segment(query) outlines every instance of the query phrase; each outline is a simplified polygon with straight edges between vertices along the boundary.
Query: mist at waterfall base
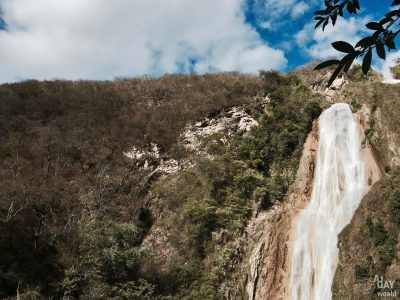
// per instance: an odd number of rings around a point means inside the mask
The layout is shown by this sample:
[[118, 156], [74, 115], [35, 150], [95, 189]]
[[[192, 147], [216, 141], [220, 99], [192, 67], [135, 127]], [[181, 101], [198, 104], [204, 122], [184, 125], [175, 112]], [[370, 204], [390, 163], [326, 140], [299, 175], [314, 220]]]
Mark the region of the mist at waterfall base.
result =
[[337, 245], [338, 235], [350, 221], [363, 196], [366, 184], [360, 138], [357, 125], [352, 115], [351, 109], [347, 104], [339, 103], [332, 106], [323, 112], [319, 121], [319, 140], [312, 191], [311, 200], [307, 207], [300, 212], [294, 228], [294, 233], [290, 275], [290, 299], [309, 300], [333, 299], [331, 289], [334, 275], [338, 261], [338, 250]]

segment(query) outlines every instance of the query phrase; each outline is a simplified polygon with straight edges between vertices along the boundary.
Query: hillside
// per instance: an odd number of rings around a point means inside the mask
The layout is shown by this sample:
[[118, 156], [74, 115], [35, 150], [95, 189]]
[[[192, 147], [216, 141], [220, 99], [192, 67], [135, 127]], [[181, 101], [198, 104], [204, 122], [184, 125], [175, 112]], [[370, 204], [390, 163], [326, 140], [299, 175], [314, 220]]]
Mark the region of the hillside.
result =
[[284, 75], [273, 71], [261, 72], [258, 77], [231, 73], [200, 75], [169, 75], [158, 78], [123, 79], [105, 82], [31, 81], [0, 86], [0, 254], [0, 299], [247, 299], [280, 298], [285, 288], [289, 231], [293, 215], [307, 204], [313, 172], [317, 121], [321, 111], [336, 102], [350, 103], [354, 112], [362, 108], [372, 112], [365, 131], [365, 144], [372, 149], [384, 175], [363, 200], [351, 223], [340, 236], [340, 262], [335, 276], [334, 295], [337, 299], [358, 299], [359, 289], [371, 288], [375, 273], [392, 280], [400, 280], [398, 257], [399, 207], [398, 189], [400, 156], [399, 139], [400, 130], [398, 86], [382, 84], [377, 73], [364, 79], [358, 67], [353, 68], [347, 78], [340, 78], [329, 91], [323, 86], [328, 74], [312, 72], [309, 66]]
[[[372, 117], [370, 121], [370, 127], [366, 133], [367, 142], [373, 145], [376, 151], [376, 156], [381, 165], [381, 169], [385, 174], [381, 180], [373, 186], [370, 192], [366, 195], [351, 222], [340, 235], [339, 245], [340, 253], [340, 262], [336, 274], [333, 288], [334, 294], [334, 299], [376, 299], [380, 297], [382, 292], [396, 292], [399, 296], [400, 268], [399, 258], [400, 248], [399, 239], [400, 225], [399, 218], [400, 196], [399, 190], [400, 176], [400, 146], [400, 123], [398, 117], [400, 113], [399, 99], [399, 85], [388, 85], [377, 82], [364, 83], [361, 90], [361, 83], [350, 83], [344, 92], [352, 99], [357, 99], [362, 103], [369, 106], [372, 110]], [[374, 281], [376, 275], [386, 281], [395, 281], [393, 288], [388, 289], [379, 287]]]
[[[156, 296], [184, 298], [219, 298], [233, 287], [221, 288], [235, 269], [235, 263], [240, 261], [237, 242], [254, 205], [262, 209], [268, 208], [273, 202], [282, 200], [293, 176], [288, 170], [295, 170], [304, 140], [320, 110], [316, 99], [295, 75], [281, 76], [274, 72], [255, 77], [233, 74], [164, 76], [158, 79], [144, 78], [111, 82], [43, 82], [31, 81], [0, 86], [1, 170], [1, 221], [0, 298], [19, 295], [20, 299], [50, 298], [140, 299]], [[260, 126], [244, 135], [252, 127], [246, 125], [236, 129], [219, 124], [195, 147], [185, 147], [184, 128], [198, 122], [218, 122], [223, 117]], [[236, 117], [228, 110], [237, 107]], [[265, 103], [267, 92], [271, 98]]]

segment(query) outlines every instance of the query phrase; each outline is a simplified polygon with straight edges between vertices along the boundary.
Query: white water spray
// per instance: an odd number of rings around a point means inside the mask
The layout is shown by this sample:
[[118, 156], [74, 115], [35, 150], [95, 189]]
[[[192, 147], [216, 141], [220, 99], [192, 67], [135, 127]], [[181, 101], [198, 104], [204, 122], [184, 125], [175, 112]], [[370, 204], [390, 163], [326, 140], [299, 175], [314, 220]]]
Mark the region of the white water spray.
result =
[[331, 287], [338, 260], [338, 250], [337, 245], [338, 235], [350, 221], [363, 196], [366, 185], [364, 174], [364, 164], [361, 149], [361, 142], [356, 123], [353, 118], [349, 105], [340, 103], [334, 105], [322, 113], [319, 124], [319, 141], [311, 200], [309, 204], [299, 215], [294, 230], [293, 247], [290, 278], [290, 300], [327, 300], [332, 299]]

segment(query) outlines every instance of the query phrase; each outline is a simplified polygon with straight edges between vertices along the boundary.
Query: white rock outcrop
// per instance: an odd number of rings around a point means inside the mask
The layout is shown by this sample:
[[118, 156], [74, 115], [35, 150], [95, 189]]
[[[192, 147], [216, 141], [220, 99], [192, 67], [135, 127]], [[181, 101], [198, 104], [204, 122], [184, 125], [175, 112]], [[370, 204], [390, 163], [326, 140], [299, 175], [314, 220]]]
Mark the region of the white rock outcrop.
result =
[[161, 157], [160, 153], [160, 149], [156, 143], [152, 143], [146, 148], [142, 149], [134, 146], [131, 150], [123, 153], [126, 158], [133, 162], [138, 169], [148, 171], [152, 174], [159, 173], [166, 175], [176, 173], [181, 170], [192, 166], [194, 164], [188, 160], [181, 160], [169, 159], [166, 157]]
[[203, 140], [208, 137], [219, 133], [222, 135], [219, 142], [226, 144], [231, 136], [237, 133], [244, 133], [250, 131], [251, 128], [259, 125], [257, 121], [248, 114], [242, 108], [234, 107], [215, 118], [206, 118], [193, 124], [190, 124], [185, 127], [184, 131], [181, 135], [181, 139], [186, 149], [193, 151], [200, 152]]
[[136, 147], [132, 147], [132, 149], [128, 151], [123, 153], [123, 155], [130, 159], [135, 160], [140, 160], [147, 157], [152, 157], [158, 159], [160, 156], [160, 151], [157, 145], [158, 144], [151, 143], [149, 149], [141, 149]]
[[332, 74], [333, 73], [329, 72], [324, 76], [324, 79], [321, 84], [315, 84], [310, 87], [314, 90], [318, 92], [325, 96], [327, 100], [333, 102], [333, 98], [337, 91], [344, 87], [348, 82], [348, 80], [343, 76], [336, 78], [333, 82], [330, 87], [325, 86], [327, 81], [328, 81]]

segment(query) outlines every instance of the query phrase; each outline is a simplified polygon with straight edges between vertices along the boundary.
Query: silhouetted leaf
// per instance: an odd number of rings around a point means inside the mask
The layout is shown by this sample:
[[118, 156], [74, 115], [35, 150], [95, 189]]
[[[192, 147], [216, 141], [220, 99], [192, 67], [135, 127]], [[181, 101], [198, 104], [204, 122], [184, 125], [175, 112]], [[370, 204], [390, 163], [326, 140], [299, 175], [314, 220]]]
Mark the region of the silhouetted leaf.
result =
[[327, 61], [326, 61], [322, 63], [321, 63], [314, 68], [314, 70], [319, 70], [339, 63], [339, 60], [329, 60]]
[[350, 14], [356, 13], [356, 9], [353, 3], [349, 1], [347, 4], [347, 9]]
[[400, 12], [398, 11], [400, 10], [395, 10], [391, 11], [384, 16], [390, 18], [392, 17], [397, 16], [398, 16]]
[[387, 23], [392, 21], [393, 19], [389, 17], [386, 17], [382, 19], [379, 23], [381, 25], [383, 25]]
[[369, 51], [365, 54], [362, 65], [362, 71], [366, 76], [370, 68], [371, 64], [372, 56], [372, 52], [370, 48]]
[[337, 19], [337, 12], [333, 13], [335, 14], [332, 14], [331, 18], [332, 22], [332, 25], [335, 26]]
[[383, 44], [379, 43], [381, 44], [377, 44], [376, 49], [377, 54], [380, 58], [384, 60], [386, 57], [385, 49]]
[[378, 24], [380, 23], [374, 22], [369, 22], [371, 23], [366, 24], [366, 26], [368, 29], [382, 31], [383, 29], [382, 25]]
[[353, 46], [346, 42], [342, 41], [336, 41], [338, 42], [333, 42], [332, 45], [335, 49], [341, 52], [348, 53], [349, 53], [355, 50], [354, 49]]
[[381, 33], [381, 31], [377, 30], [379, 31], [375, 31], [372, 36], [375, 40], [376, 41], [378, 41]]
[[[333, 81], [342, 71], [347, 72], [351, 67], [357, 57], [363, 56], [362, 70], [365, 75], [370, 69], [372, 61], [373, 47], [378, 57], [382, 59], [386, 59], [387, 55], [386, 51], [390, 51], [397, 48], [395, 42], [398, 34], [400, 34], [400, 24], [397, 24], [397, 20], [400, 19], [400, 9], [397, 7], [384, 15], [379, 22], [370, 22], [366, 24], [367, 29], [374, 30], [370, 35], [358, 41], [354, 47], [350, 44], [344, 41], [338, 41], [331, 44], [337, 50], [347, 54], [340, 60], [330, 60], [320, 64], [314, 69], [319, 70], [334, 65], [338, 65], [328, 84], [331, 85]], [[334, 27], [337, 23], [338, 16], [343, 17], [343, 10], [346, 9], [351, 14], [356, 14], [360, 8], [360, 0], [324, 0], [325, 8], [315, 12], [316, 28], [321, 25], [323, 30], [331, 22]], [[400, 0], [392, 0], [392, 5], [400, 5]], [[397, 29], [393, 29], [396, 25]]]
[[330, 8], [331, 10], [333, 7], [332, 3], [331, 5], [331, 0], [325, 0], [324, 2], [326, 7]]
[[340, 65], [342, 65], [344, 66], [343, 70], [346, 74], [347, 73], [356, 57], [359, 55], [360, 51], [355, 51], [353, 52], [348, 54], [344, 57], [342, 59]]
[[376, 40], [374, 37], [366, 37], [362, 39], [356, 44], [357, 45], [354, 47], [358, 48], [356, 47], [361, 47], [365, 48], [370, 46], [374, 44]]
[[386, 45], [387, 45], [389, 49], [396, 49], [396, 46], [393, 40], [394, 39], [389, 39], [386, 41]]
[[316, 23], [315, 28], [316, 28], [322, 24], [323, 21], [324, 23], [324, 19], [325, 18], [321, 19]]
[[338, 76], [342, 70], [344, 66], [338, 66], [336, 70], [333, 73], [330, 79], [329, 78], [328, 87], [330, 87], [331, 86], [333, 82]]
[[329, 22], [329, 19], [327, 18], [324, 23], [322, 28], [323, 32], [325, 28], [328, 24]]
[[314, 12], [314, 14], [319, 15], [325, 15], [329, 14], [329, 11], [327, 10], [318, 10]]
[[342, 4], [339, 8], [339, 14], [342, 18], [343, 16], [344, 3], [342, 3]]

